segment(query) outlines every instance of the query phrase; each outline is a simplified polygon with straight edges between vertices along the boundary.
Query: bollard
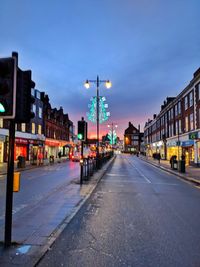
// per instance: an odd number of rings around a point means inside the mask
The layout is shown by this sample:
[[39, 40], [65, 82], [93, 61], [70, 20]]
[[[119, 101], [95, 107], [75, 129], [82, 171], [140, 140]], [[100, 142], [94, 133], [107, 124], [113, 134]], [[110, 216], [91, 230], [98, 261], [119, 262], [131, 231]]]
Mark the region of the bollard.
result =
[[20, 172], [14, 172], [13, 181], [13, 192], [18, 192], [20, 188]]

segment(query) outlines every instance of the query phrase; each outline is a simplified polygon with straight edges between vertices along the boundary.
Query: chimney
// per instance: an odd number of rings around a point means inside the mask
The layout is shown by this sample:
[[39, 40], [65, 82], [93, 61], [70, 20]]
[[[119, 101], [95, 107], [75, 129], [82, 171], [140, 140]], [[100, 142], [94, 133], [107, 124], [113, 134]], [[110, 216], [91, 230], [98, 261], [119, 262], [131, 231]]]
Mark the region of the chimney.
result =
[[138, 126], [138, 130], [140, 133], [140, 123]]
[[155, 119], [157, 115], [155, 114], [153, 114], [153, 119]]

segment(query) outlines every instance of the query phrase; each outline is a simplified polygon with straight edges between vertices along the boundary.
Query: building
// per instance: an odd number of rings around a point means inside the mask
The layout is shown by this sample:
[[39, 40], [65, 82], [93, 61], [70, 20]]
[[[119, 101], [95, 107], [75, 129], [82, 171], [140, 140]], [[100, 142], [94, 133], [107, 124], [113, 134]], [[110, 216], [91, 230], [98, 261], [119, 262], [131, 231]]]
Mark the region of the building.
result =
[[61, 106], [60, 109], [52, 108], [49, 99], [48, 95], [44, 95], [44, 107], [43, 116], [44, 122], [43, 127], [45, 135], [45, 153], [44, 157], [48, 159], [51, 155], [52, 156], [56, 158], [58, 157], [58, 154], [60, 151], [62, 156], [68, 156], [70, 152], [70, 149], [73, 145], [73, 140], [74, 136], [73, 129], [74, 129], [72, 121], [69, 120], [69, 118], [68, 114], [64, 114], [63, 109]]
[[183, 155], [186, 161], [186, 165], [200, 165], [200, 67], [193, 75], [193, 77], [189, 84], [183, 89], [177, 97], [168, 97], [161, 107], [159, 114], [154, 114], [153, 118], [148, 120], [145, 125], [144, 132], [145, 147], [146, 153], [149, 157], [158, 152], [161, 154], [161, 158], [169, 160], [172, 155], [176, 155], [179, 161]]
[[125, 130], [124, 135], [124, 152], [127, 153], [132, 153], [136, 154], [140, 152], [141, 152], [141, 145], [143, 141], [143, 138], [144, 134], [140, 132], [140, 127], [139, 125], [138, 129], [130, 122], [129, 121], [129, 125], [127, 129]]

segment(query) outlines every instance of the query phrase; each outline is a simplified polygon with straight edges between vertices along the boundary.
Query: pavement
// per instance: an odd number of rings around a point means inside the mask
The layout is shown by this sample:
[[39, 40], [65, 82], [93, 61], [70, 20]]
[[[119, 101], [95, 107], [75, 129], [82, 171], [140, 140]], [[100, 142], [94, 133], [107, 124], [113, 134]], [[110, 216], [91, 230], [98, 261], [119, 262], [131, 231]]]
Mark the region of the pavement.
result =
[[177, 170], [172, 170], [171, 167], [170, 162], [166, 160], [160, 160], [160, 163], [158, 160], [154, 159], [151, 157], [140, 156], [140, 160], [141, 159], [151, 164], [168, 172], [174, 174], [180, 178], [181, 178], [198, 186], [200, 186], [200, 167], [186, 166], [185, 171], [185, 173], [182, 173]]
[[[40, 221], [40, 226], [34, 225], [34, 232], [32, 233], [25, 228], [25, 226], [17, 224], [17, 235], [14, 241], [17, 242], [5, 250], [2, 243], [0, 246], [0, 266], [8, 267], [15, 266], [30, 267], [35, 266], [41, 257], [49, 250], [50, 250], [52, 245], [68, 224], [92, 193], [99, 181], [103, 176], [114, 159], [113, 158], [103, 166], [102, 169], [95, 173], [90, 180], [86, 182], [81, 186], [77, 182], [71, 183], [65, 188], [63, 188], [63, 194], [55, 194], [52, 203], [54, 206], [53, 210], [58, 206], [56, 214], [52, 214], [52, 212], [44, 213], [44, 218], [37, 218], [37, 209], [36, 212], [36, 217], [31, 219], [24, 225], [33, 225], [34, 221]], [[181, 173], [176, 170], [172, 170], [169, 161], [161, 160], [160, 163], [156, 160], [142, 156], [140, 156], [140, 159], [145, 161], [150, 164], [154, 165], [155, 167], [160, 168], [196, 185], [200, 186], [200, 168], [197, 168], [189, 166], [186, 167], [186, 173]], [[0, 174], [6, 174], [6, 165], [0, 165]], [[45, 220], [46, 216], [52, 216], [52, 220], [50, 224], [46, 226]], [[21, 171], [31, 168], [38, 167], [27, 164], [25, 168]], [[47, 207], [47, 203], [44, 203], [40, 208], [45, 210]], [[66, 197], [60, 200], [61, 195]], [[15, 163], [15, 171], [17, 167]], [[40, 227], [42, 223], [44, 227]], [[46, 162], [44, 165], [50, 163]], [[62, 159], [63, 161], [67, 159]]]
[[[51, 199], [45, 199], [41, 204], [41, 202], [31, 209], [35, 209], [34, 216], [28, 216], [28, 214], [20, 215], [18, 221], [14, 221], [12, 231], [13, 232], [12, 239], [12, 245], [8, 248], [4, 248], [3, 243], [0, 243], [0, 266], [7, 267], [15, 266], [30, 267], [35, 266], [39, 260], [50, 248], [59, 235], [60, 235], [67, 225], [79, 210], [92, 193], [99, 181], [103, 176], [115, 157], [113, 157], [87, 181], [86, 181], [80, 186], [78, 177], [71, 183], [61, 189], [62, 192], [52, 192]], [[43, 217], [37, 217], [41, 212], [37, 213], [37, 209], [43, 210]], [[22, 170], [31, 168], [34, 166], [28, 165]], [[3, 174], [6, 170], [6, 166], [1, 172]], [[21, 223], [25, 220], [25, 224]]]

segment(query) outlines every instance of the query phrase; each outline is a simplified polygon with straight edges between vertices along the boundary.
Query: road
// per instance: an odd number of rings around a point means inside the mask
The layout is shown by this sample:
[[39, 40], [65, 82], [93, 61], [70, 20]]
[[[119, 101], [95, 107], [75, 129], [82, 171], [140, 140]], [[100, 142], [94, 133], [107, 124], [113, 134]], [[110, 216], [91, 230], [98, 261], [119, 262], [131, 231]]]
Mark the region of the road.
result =
[[[79, 163], [75, 162], [68, 161], [66, 162], [32, 169], [21, 172], [21, 176], [20, 191], [13, 194], [13, 220], [18, 217], [28, 212], [29, 212], [29, 218], [31, 215], [31, 210], [39, 212], [39, 209], [36, 209], [37, 204], [41, 206], [42, 201], [47, 200], [50, 196], [58, 194], [68, 184], [74, 179], [79, 177], [80, 170]], [[6, 177], [1, 175], [0, 180], [0, 223], [1, 229], [4, 225], [5, 210], [6, 188]], [[3, 240], [3, 229], [0, 232], [0, 239]]]
[[102, 179], [91, 196], [55, 242], [51, 248], [38, 264], [39, 267], [50, 266], [68, 266], [89, 267], [120, 266], [167, 267], [171, 266], [190, 267], [200, 266], [200, 214], [199, 210], [200, 196], [200, 192], [198, 188], [180, 179], [173, 175], [163, 171], [134, 156], [119, 155], [116, 159], [113, 164]]

